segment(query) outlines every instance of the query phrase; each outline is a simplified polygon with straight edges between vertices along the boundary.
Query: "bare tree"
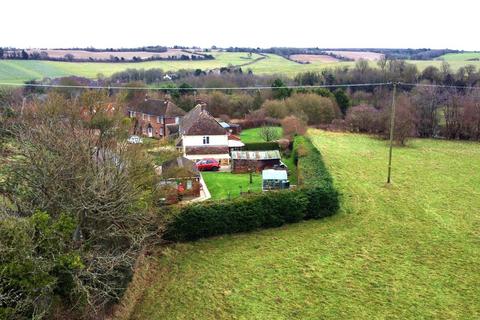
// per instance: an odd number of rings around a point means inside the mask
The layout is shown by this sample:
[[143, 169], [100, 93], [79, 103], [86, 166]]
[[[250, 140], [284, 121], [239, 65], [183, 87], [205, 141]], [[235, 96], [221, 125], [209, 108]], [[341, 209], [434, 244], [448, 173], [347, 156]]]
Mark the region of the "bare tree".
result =
[[260, 135], [263, 140], [267, 142], [273, 141], [279, 139], [280, 137], [279, 129], [278, 127], [266, 126], [262, 126], [260, 130]]
[[74, 306], [82, 309], [82, 313], [94, 314], [101, 311], [105, 306], [119, 300], [128, 283], [135, 260], [148, 239], [160, 232], [161, 224], [151, 223], [157, 219], [153, 207], [156, 189], [156, 178], [151, 161], [141, 146], [128, 145], [123, 138], [126, 133], [122, 113], [107, 100], [107, 96], [97, 93], [84, 93], [77, 104], [59, 95], [51, 95], [45, 104], [37, 104], [19, 120], [13, 130], [18, 150], [18, 161], [12, 162], [2, 191], [15, 208], [15, 216], [29, 217], [39, 210], [46, 212], [54, 220], [66, 214], [75, 221], [75, 229], [71, 236], [71, 244], [80, 254], [82, 267], [65, 270], [69, 275], [71, 289], [68, 294]]

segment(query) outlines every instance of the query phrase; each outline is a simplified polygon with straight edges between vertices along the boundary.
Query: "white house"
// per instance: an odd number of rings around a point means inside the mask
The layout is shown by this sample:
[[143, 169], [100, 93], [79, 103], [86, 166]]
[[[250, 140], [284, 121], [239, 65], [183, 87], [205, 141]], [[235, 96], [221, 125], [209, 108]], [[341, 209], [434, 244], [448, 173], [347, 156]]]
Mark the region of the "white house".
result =
[[179, 140], [176, 145], [183, 152], [183, 156], [194, 161], [209, 158], [218, 160], [222, 164], [229, 164], [230, 160], [229, 147], [229, 132], [219, 124], [216, 119], [205, 110], [204, 105], [199, 104], [189, 112], [181, 119], [179, 129]]

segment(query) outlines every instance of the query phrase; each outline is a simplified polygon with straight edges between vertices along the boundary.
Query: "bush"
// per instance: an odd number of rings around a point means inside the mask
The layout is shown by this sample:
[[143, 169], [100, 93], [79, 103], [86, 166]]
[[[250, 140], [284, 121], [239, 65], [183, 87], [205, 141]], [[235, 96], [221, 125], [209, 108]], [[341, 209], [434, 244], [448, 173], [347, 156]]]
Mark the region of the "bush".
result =
[[270, 141], [272, 142], [261, 142], [245, 143], [245, 145], [242, 150], [249, 151], [256, 151], [275, 150], [279, 150], [279, 146], [278, 142]]
[[316, 95], [317, 94], [296, 94], [285, 100], [285, 102], [289, 115], [293, 115], [301, 119], [305, 119], [309, 125], [330, 124], [332, 120], [341, 116], [341, 113], [335, 101], [332, 99]]
[[359, 105], [349, 109], [347, 113], [345, 121], [347, 126], [350, 130], [354, 132], [371, 133], [379, 133], [385, 131], [385, 123], [384, 123], [381, 111], [380, 111], [373, 107], [368, 105]]
[[291, 138], [297, 135], [303, 135], [305, 134], [307, 129], [307, 125], [305, 122], [298, 118], [294, 116], [288, 116], [281, 121], [284, 136], [290, 138]]

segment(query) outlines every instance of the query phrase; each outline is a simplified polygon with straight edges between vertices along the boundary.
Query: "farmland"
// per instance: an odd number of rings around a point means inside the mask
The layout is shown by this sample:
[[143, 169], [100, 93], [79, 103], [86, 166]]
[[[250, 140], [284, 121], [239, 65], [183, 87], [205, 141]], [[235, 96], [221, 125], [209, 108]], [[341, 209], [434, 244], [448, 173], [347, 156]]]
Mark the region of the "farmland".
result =
[[333, 217], [244, 234], [225, 236], [171, 246], [156, 258], [149, 258], [157, 273], [151, 273], [152, 281], [134, 311], [133, 319], [407, 319], [431, 318], [436, 319], [475, 319], [480, 317], [480, 305], [478, 301], [480, 277], [480, 247], [478, 241], [480, 226], [480, 147], [478, 143], [421, 139], [412, 140], [407, 147], [394, 149], [393, 185], [388, 187], [384, 183], [387, 154], [386, 142], [362, 135], [313, 131], [309, 132], [315, 145], [320, 149], [338, 188], [343, 194], [341, 212]]
[[[215, 60], [191, 61], [152, 61], [131, 63], [119, 62], [114, 63], [104, 62], [65, 62], [30, 60], [0, 60], [0, 81], [20, 83], [27, 80], [59, 77], [73, 75], [95, 79], [100, 74], [108, 76], [116, 72], [131, 68], [141, 69], [160, 68], [166, 71], [176, 71], [182, 69], [199, 69], [206, 70], [230, 66], [237, 66], [252, 63], [243, 67], [245, 70], [250, 69], [256, 74], [264, 75], [271, 74], [281, 74], [293, 76], [300, 72], [311, 71], [320, 71], [326, 68], [332, 68], [341, 66], [352, 67], [356, 63], [352, 61], [326, 61], [322, 59], [316, 59], [308, 58], [310, 63], [302, 64], [284, 58], [274, 54], [267, 54], [264, 59], [258, 60], [261, 56], [253, 53], [249, 58], [247, 53], [219, 52], [212, 52]], [[468, 61], [466, 54], [443, 55], [454, 71], [461, 67], [470, 64], [480, 67], [480, 61]], [[438, 60], [408, 61], [414, 64], [421, 70], [430, 65], [441, 67], [442, 61]], [[371, 66], [376, 66], [376, 61], [370, 61]], [[480, 54], [467, 54], [469, 55], [480, 55]]]
[[355, 60], [364, 59], [366, 60], [373, 61], [381, 59], [384, 55], [380, 53], [364, 51], [326, 51], [327, 53], [331, 53], [336, 55]]
[[65, 55], [70, 54], [73, 56], [73, 60], [78, 59], [109, 60], [111, 56], [122, 58], [127, 60], [131, 60], [135, 57], [143, 59], [154, 57], [160, 57], [164, 58], [173, 57], [177, 57], [183, 55], [190, 56], [191, 58], [192, 54], [186, 51], [179, 49], [169, 49], [164, 52], [134, 51], [97, 51], [75, 50], [47, 49], [45, 50], [37, 49], [29, 49], [25, 51], [30, 54], [37, 52], [43, 52], [47, 53], [50, 58], [64, 58]]
[[469, 61], [470, 62], [480, 60], [480, 52], [471, 52], [467, 53], [453, 53], [445, 54], [439, 58], [449, 62], [465, 61]]
[[44, 77], [59, 77], [73, 75], [91, 78], [96, 78], [100, 73], [105, 76], [109, 76], [114, 73], [129, 68], [145, 69], [156, 68], [160, 68], [166, 71], [175, 71], [181, 69], [193, 69], [200, 68], [204, 70], [207, 69], [219, 68], [230, 64], [235, 65], [239, 65], [247, 63], [261, 56], [254, 54], [250, 58], [244, 53], [214, 53], [215, 60], [191, 61], [153, 61], [133, 63], [117, 63], [95, 62], [67, 62], [45, 61], [23, 60], [0, 60], [0, 81], [9, 82], [20, 82], [33, 79], [41, 79]]

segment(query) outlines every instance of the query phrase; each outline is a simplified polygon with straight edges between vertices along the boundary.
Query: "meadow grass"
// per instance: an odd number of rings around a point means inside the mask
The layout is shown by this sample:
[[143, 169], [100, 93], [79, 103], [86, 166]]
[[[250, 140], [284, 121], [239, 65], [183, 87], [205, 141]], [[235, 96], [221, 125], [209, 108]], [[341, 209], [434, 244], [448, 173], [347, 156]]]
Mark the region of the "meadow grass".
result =
[[250, 184], [249, 173], [242, 173], [234, 174], [227, 172], [202, 172], [202, 175], [207, 186], [211, 194], [213, 200], [226, 199], [230, 196], [232, 198], [240, 197], [240, 191], [245, 192], [249, 191], [257, 193], [262, 191], [262, 180], [261, 175], [257, 173], [252, 175], [252, 184]]
[[387, 153], [386, 142], [363, 135], [310, 131], [313, 143], [319, 148], [342, 196], [342, 211], [333, 217], [244, 234], [230, 235], [170, 246], [153, 258], [158, 271], [133, 313], [133, 319], [452, 319], [478, 319], [480, 315], [480, 169], [480, 143], [432, 140], [412, 140], [407, 147], [394, 149], [392, 186], [385, 186]]

